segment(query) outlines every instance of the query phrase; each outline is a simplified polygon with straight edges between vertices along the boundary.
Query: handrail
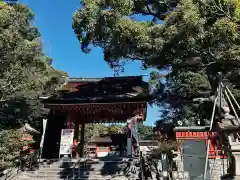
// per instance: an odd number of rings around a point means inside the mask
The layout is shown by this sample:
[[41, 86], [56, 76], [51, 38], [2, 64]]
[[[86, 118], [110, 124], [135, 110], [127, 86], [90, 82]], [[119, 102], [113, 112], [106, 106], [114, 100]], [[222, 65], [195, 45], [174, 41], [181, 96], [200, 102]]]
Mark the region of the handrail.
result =
[[29, 164], [29, 168], [32, 168], [33, 163], [38, 163], [39, 161], [40, 155], [39, 157], [40, 149], [37, 150], [33, 152], [31, 152], [27, 154], [23, 155], [19, 157], [19, 162], [18, 171], [21, 170], [22, 170], [28, 166]]
[[[21, 155], [16, 158], [15, 161], [17, 163], [17, 167], [16, 172], [18, 175], [19, 171], [23, 171], [29, 163], [29, 167], [32, 168], [33, 163], [38, 163], [39, 155], [39, 149], [34, 152], [32, 154], [31, 152], [24, 155]], [[10, 174], [12, 173], [13, 169], [9, 169], [6, 173], [5, 175], [4, 173], [5, 179], [5, 180], [10, 179], [13, 177]]]
[[[72, 174], [73, 178], [72, 180], [75, 180], [75, 170], [77, 165], [79, 165], [78, 168], [78, 176], [77, 180], [80, 176], [81, 162], [82, 158], [79, 158], [78, 160], [74, 165], [71, 173], [67, 175], [67, 180], [69, 180], [69, 176], [71, 176]], [[85, 163], [85, 158], [84, 160], [84, 165]]]
[[71, 179], [69, 179], [72, 174], [73, 178], [72, 180], [75, 180], [75, 169], [77, 165], [79, 165], [79, 169], [80, 169], [81, 159], [82, 158], [78, 159], [78, 160], [74, 165], [72, 169], [72, 172], [69, 174], [68, 174], [66, 179], [69, 180]]
[[143, 157], [141, 150], [140, 152], [140, 161], [141, 175], [141, 179], [144, 180], [146, 179], [145, 174], [146, 176], [145, 162], [144, 158]]

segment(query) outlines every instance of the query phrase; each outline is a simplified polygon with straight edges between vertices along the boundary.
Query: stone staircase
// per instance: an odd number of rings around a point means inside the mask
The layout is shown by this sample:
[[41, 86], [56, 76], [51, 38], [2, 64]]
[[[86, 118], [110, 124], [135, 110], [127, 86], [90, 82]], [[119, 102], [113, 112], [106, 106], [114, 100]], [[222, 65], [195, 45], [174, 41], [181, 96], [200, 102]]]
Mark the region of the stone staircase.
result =
[[[138, 178], [139, 168], [134, 165], [128, 159], [110, 160], [112, 161], [95, 159], [96, 160], [81, 160], [78, 162], [70, 160], [61, 160], [51, 163], [52, 164], [46, 163], [40, 163], [39, 167], [35, 170], [27, 170], [18, 174], [13, 180], [52, 180], [78, 180], [82, 179], [95, 180], [99, 179], [106, 180], [127, 180], [132, 179], [137, 180]], [[131, 173], [131, 168], [135, 169], [135, 173]]]

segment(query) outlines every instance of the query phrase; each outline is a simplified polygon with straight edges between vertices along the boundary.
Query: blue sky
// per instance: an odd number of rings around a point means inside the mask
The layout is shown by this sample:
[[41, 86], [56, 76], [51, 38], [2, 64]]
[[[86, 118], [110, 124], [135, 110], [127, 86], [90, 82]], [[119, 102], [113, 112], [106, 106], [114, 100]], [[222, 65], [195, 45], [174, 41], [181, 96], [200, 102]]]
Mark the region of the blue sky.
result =
[[[108, 65], [104, 60], [102, 51], [98, 48], [92, 49], [91, 53], [87, 54], [81, 53], [80, 45], [73, 31], [72, 26], [72, 17], [73, 13], [77, 10], [80, 5], [80, 0], [72, 0], [68, 1], [60, 0], [19, 0], [28, 5], [34, 12], [36, 17], [34, 23], [39, 29], [43, 43], [45, 54], [53, 58], [53, 65], [55, 68], [63, 70], [68, 73], [70, 77], [102, 77], [113, 76], [113, 72]], [[124, 72], [120, 74], [121, 76], [136, 75], [143, 75], [148, 74], [149, 76], [149, 71], [142, 70], [140, 62], [134, 62], [128, 64], [125, 68]], [[148, 107], [147, 119], [145, 124], [152, 125], [158, 119], [159, 113], [157, 107]], [[147, 81], [149, 77], [145, 75], [144, 79]]]

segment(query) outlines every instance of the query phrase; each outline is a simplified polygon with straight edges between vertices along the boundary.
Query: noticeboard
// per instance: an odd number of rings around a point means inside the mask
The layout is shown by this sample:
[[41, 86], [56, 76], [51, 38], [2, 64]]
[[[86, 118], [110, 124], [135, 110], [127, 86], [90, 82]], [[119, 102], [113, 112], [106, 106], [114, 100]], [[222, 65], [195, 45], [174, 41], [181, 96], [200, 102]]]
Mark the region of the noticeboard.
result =
[[189, 180], [190, 179], [189, 174], [189, 172], [187, 171], [180, 172], [178, 171], [172, 171], [172, 179], [175, 180]]
[[74, 129], [62, 129], [61, 135], [61, 139], [60, 146], [59, 156], [64, 155], [71, 155], [72, 153], [73, 140], [74, 134]]

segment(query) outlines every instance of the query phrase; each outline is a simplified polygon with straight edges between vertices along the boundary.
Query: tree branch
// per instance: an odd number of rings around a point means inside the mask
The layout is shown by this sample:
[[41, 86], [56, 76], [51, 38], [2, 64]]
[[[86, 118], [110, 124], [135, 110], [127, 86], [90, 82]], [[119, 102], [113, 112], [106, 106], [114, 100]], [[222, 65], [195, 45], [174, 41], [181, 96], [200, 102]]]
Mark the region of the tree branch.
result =
[[146, 59], [144, 58], [136, 57], [132, 57], [128, 55], [125, 55], [125, 58], [132, 60], [146, 61]]
[[213, 100], [210, 98], [195, 98], [194, 97], [193, 102], [201, 102], [199, 103], [205, 102], [209, 102]]
[[1, 86], [1, 89], [3, 89], [10, 85], [11, 85], [12, 81], [9, 81], [9, 83], [3, 86]]
[[152, 12], [147, 2], [146, 3], [147, 12], [143, 10], [137, 8], [138, 6], [138, 4], [139, 2], [135, 0], [134, 2], [135, 6], [136, 7], [134, 11], [136, 11], [134, 12], [139, 14], [146, 15], [150, 15], [159, 19], [160, 20], [164, 20], [167, 14], [168, 13], [156, 13]]
[[213, 64], [217, 63], [217, 61], [212, 61], [214, 62], [211, 62], [206, 65], [205, 66], [203, 69], [204, 70], [208, 69], [206, 68]]

